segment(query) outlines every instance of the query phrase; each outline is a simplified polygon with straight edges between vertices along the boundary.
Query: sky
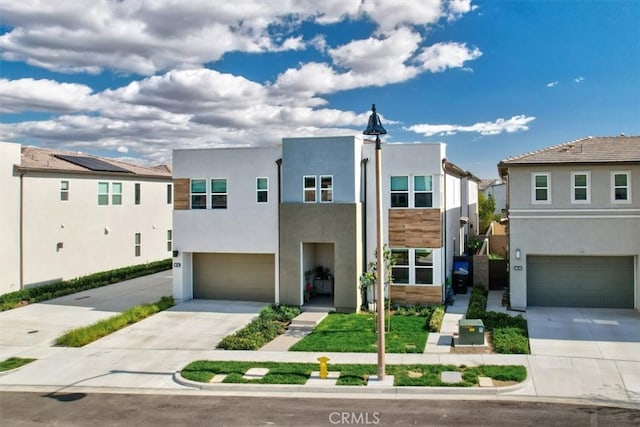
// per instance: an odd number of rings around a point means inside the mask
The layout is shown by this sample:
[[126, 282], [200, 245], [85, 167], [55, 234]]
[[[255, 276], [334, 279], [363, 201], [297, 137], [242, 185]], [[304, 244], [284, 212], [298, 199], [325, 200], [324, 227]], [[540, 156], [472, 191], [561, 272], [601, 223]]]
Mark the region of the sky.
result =
[[481, 178], [497, 178], [497, 162], [509, 157], [589, 136], [640, 135], [640, 0], [477, 1], [465, 0], [241, 0], [218, 2], [204, 0], [0, 0], [0, 141], [89, 153], [144, 164], [170, 163], [173, 148], [273, 145], [288, 137], [363, 134], [373, 102], [387, 132], [382, 143], [444, 142], [447, 146], [447, 159]]

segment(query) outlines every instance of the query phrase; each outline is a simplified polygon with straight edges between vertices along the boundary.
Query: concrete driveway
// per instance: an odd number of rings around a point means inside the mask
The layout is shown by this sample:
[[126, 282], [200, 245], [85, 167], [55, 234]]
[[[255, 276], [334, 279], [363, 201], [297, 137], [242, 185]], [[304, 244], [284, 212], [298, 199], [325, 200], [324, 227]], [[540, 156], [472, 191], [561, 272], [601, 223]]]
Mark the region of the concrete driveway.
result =
[[633, 310], [548, 307], [528, 307], [526, 313], [530, 344], [532, 355], [560, 356], [605, 359], [627, 361], [640, 361], [640, 313]]
[[92, 343], [85, 348], [155, 350], [213, 350], [219, 341], [226, 336], [243, 327], [258, 316], [259, 311], [268, 304], [257, 302], [211, 300], [192, 300], [177, 305], [165, 311], [159, 313]]

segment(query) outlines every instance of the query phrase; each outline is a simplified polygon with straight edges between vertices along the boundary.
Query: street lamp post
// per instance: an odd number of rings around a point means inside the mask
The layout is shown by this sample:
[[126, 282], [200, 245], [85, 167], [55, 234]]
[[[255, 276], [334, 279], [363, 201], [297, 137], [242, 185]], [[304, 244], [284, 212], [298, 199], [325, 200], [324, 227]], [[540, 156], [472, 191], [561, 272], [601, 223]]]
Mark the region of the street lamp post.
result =
[[375, 146], [375, 170], [376, 192], [376, 215], [377, 243], [376, 247], [377, 255], [377, 266], [376, 273], [377, 279], [376, 286], [377, 302], [376, 306], [377, 310], [378, 358], [378, 368], [377, 375], [378, 381], [383, 381], [385, 377], [385, 356], [384, 287], [385, 268], [384, 261], [382, 208], [381, 147], [381, 142], [379, 136], [387, 133], [382, 125], [374, 104], [373, 104], [367, 127], [363, 132], [364, 135], [376, 135]]

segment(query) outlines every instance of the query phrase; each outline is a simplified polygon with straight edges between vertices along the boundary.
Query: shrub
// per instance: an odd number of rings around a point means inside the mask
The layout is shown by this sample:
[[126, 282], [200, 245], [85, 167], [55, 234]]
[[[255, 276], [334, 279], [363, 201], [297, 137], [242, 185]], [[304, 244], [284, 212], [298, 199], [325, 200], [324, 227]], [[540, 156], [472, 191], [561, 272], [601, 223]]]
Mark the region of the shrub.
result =
[[91, 289], [142, 276], [166, 270], [171, 269], [172, 263], [171, 258], [166, 260], [130, 266], [93, 274], [51, 284], [37, 287], [24, 289], [19, 291], [0, 295], [0, 311], [8, 310], [25, 303], [34, 303], [75, 293], [86, 290]]
[[520, 315], [513, 317], [505, 313], [495, 312], [485, 312], [481, 318], [483, 321], [486, 330], [491, 331], [495, 329], [503, 328], [508, 327], [513, 327], [518, 328], [526, 332], [527, 328], [527, 324], [526, 319], [524, 319], [522, 315]]
[[444, 307], [442, 306], [437, 306], [431, 315], [428, 325], [428, 330], [431, 332], [439, 332], [441, 327], [445, 312]]
[[529, 354], [529, 348], [528, 341], [525, 331], [519, 328], [507, 327], [509, 328], [498, 328], [493, 330], [492, 336], [494, 349], [499, 353], [522, 354]]

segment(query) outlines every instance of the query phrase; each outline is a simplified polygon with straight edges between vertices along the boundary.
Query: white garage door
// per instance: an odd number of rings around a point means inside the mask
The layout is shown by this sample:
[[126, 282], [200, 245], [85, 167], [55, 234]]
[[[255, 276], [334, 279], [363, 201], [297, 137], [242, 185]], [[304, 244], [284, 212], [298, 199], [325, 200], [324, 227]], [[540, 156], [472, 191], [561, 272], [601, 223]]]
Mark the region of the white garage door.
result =
[[275, 256], [271, 254], [239, 254], [217, 253], [194, 253], [193, 258], [193, 283], [194, 299], [218, 299], [275, 302]]
[[527, 256], [527, 306], [591, 307], [608, 308], [633, 308], [634, 298], [634, 257], [627, 257], [591, 256]]

